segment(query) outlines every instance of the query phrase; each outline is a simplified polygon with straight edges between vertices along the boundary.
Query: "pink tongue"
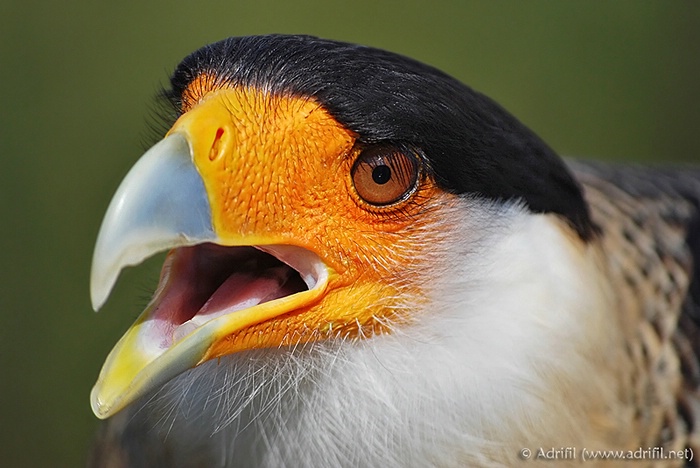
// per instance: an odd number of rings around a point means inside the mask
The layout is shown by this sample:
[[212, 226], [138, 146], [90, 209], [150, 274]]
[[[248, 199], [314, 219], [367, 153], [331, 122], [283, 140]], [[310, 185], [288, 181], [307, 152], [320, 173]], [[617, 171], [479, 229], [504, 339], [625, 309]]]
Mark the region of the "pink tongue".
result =
[[270, 301], [284, 296], [283, 287], [289, 278], [290, 270], [284, 267], [278, 267], [267, 270], [265, 277], [244, 273], [234, 273], [217, 289], [197, 313], [197, 316], [209, 315], [224, 311], [227, 313], [248, 308], [261, 303]]

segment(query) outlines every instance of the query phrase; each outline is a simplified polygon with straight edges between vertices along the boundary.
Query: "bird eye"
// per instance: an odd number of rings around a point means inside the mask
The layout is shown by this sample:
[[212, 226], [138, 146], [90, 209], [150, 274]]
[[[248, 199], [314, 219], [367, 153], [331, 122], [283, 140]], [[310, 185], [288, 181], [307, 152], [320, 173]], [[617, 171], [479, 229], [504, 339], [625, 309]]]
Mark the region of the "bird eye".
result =
[[367, 148], [360, 153], [351, 170], [352, 181], [357, 192], [364, 201], [373, 205], [382, 206], [393, 204], [409, 196], [414, 190], [417, 185], [419, 168], [419, 162], [417, 156], [411, 152], [392, 147], [380, 146]]

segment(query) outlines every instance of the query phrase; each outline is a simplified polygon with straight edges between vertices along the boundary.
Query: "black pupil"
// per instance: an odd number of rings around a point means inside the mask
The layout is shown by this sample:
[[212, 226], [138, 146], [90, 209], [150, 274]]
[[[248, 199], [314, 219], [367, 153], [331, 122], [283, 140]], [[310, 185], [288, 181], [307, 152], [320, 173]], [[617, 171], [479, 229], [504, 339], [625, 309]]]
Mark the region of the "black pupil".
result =
[[386, 184], [390, 180], [391, 176], [391, 170], [389, 166], [385, 165], [381, 165], [374, 168], [372, 172], [372, 177], [374, 182], [380, 185]]

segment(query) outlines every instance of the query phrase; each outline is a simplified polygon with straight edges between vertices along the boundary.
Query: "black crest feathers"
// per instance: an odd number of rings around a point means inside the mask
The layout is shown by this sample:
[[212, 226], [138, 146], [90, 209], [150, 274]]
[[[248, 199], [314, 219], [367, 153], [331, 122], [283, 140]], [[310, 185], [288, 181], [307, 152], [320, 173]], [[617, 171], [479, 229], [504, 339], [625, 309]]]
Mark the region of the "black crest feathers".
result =
[[450, 192], [503, 200], [520, 200], [533, 212], [556, 213], [566, 218], [584, 240], [590, 238], [594, 231], [580, 188], [562, 161], [542, 140], [496, 103], [439, 70], [403, 56], [368, 47], [304, 36], [269, 35], [231, 38], [204, 47], [184, 59], [173, 74], [167, 96], [177, 108], [182, 108], [184, 91], [197, 77], [206, 76], [215, 81], [214, 85], [237, 85], [254, 87], [275, 93], [305, 97], [317, 100], [332, 116], [366, 143], [393, 142], [419, 148], [425, 156], [428, 169], [440, 187]]

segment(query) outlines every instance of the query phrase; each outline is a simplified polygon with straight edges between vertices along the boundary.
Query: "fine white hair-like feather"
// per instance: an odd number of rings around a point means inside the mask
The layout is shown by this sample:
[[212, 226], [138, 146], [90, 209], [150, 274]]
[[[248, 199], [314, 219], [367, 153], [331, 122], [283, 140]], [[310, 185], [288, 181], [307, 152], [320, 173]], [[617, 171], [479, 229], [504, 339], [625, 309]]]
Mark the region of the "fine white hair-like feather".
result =
[[365, 339], [342, 337], [280, 349], [244, 352], [208, 362], [178, 377], [116, 418], [135, 427], [151, 427], [145, 437], [164, 438], [172, 466], [189, 466], [195, 457], [211, 466], [325, 467], [330, 466], [511, 466], [519, 463], [520, 448], [557, 447], [589, 442], [604, 450], [605, 418], [625, 415], [607, 415], [617, 398], [613, 380], [620, 330], [610, 317], [615, 307], [608, 285], [601, 280], [601, 254], [585, 244], [556, 216], [533, 214], [518, 204], [494, 204], [464, 197], [434, 212], [436, 220], [405, 236], [406, 243], [431, 240], [427, 253], [404, 261], [403, 266], [413, 282], [405, 281], [402, 307], [411, 320], [386, 323], [391, 332]]

